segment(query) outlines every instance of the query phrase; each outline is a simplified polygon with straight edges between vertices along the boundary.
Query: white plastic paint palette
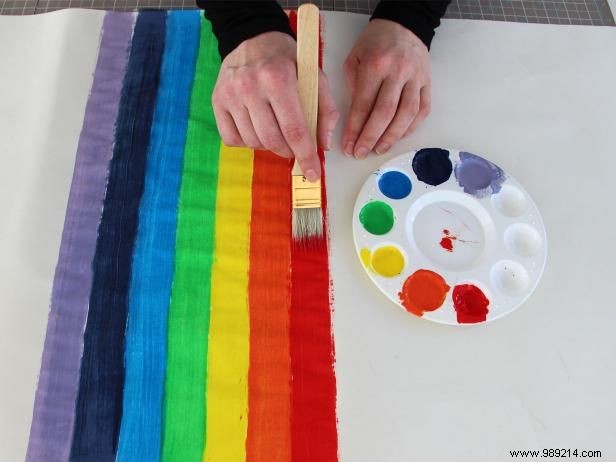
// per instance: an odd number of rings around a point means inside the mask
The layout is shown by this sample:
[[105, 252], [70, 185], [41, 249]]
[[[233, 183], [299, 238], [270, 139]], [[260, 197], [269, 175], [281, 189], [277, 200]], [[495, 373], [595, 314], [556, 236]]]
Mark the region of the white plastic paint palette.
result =
[[413, 314], [438, 322], [449, 324], [474, 324], [496, 319], [512, 311], [523, 303], [536, 288], [544, 269], [546, 258], [546, 237], [543, 222], [534, 202], [518, 182], [493, 163], [472, 153], [449, 149], [425, 148], [398, 156], [385, 164], [367, 179], [360, 192], [355, 205], [353, 224], [354, 239], [360, 260], [379, 289], [393, 301]]

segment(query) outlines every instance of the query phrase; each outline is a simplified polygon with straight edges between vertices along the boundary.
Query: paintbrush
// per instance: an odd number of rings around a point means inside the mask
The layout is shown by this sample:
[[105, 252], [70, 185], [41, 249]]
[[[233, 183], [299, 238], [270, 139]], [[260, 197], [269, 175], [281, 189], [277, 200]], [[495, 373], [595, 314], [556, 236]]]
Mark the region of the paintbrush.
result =
[[[317, 114], [318, 110], [318, 81], [319, 25], [319, 8], [313, 4], [303, 4], [298, 8], [297, 27], [297, 67], [300, 102], [313, 140], [316, 147]], [[311, 182], [306, 179], [297, 161], [295, 161], [292, 171], [292, 233], [294, 242], [309, 242], [316, 238], [321, 238], [323, 234], [323, 227], [321, 187], [321, 181]]]

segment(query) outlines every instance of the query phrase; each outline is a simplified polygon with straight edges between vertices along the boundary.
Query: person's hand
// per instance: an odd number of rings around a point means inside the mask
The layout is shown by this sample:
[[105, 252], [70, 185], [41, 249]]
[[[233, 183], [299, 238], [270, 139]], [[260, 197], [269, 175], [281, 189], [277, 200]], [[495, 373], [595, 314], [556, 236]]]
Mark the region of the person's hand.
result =
[[380, 154], [387, 152], [400, 138], [411, 133], [430, 112], [430, 71], [428, 49], [419, 38], [406, 28], [394, 22], [381, 19], [373, 19], [365, 28], [344, 63], [344, 71], [351, 93], [351, 105], [342, 140], [343, 151], [348, 155], [363, 159], [372, 150]]
[[[299, 100], [296, 64], [296, 42], [289, 35], [279, 32], [268, 32], [243, 42], [223, 60], [212, 97], [212, 101], [218, 128], [224, 143], [229, 146], [246, 146], [256, 149], [270, 150], [284, 157], [295, 157], [309, 182], [320, 178], [320, 162]], [[319, 80], [319, 105], [317, 142], [325, 149], [329, 149], [331, 137], [338, 115], [325, 75], [321, 72]]]

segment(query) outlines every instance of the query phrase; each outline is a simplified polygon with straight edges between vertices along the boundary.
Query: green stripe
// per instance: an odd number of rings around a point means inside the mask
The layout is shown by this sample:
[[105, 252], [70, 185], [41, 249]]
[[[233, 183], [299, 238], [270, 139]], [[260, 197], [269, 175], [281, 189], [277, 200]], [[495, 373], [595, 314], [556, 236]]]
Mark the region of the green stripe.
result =
[[176, 243], [175, 269], [168, 322], [167, 355], [168, 359], [165, 382], [163, 461], [198, 462], [202, 461], [205, 439], [207, 349], [210, 313], [211, 272], [213, 257], [215, 214], [220, 141], [211, 104], [211, 97], [220, 65], [216, 39], [213, 35], [209, 22], [202, 20], [199, 52], [191, 100], [180, 197]]

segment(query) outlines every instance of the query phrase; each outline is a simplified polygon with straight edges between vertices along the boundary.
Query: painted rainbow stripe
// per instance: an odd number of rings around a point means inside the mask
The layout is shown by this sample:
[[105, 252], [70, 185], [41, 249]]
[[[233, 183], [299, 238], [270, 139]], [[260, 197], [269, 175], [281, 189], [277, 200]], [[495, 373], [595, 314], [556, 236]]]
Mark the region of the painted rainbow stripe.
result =
[[147, 11], [138, 14], [108, 13], [105, 18], [98, 59], [79, 144], [58, 265], [27, 457], [27, 461], [261, 461], [338, 461], [334, 358], [327, 240], [311, 251], [292, 245], [290, 225], [290, 162], [271, 153], [222, 146], [210, 101], [220, 63], [211, 27], [196, 11], [180, 12]]

